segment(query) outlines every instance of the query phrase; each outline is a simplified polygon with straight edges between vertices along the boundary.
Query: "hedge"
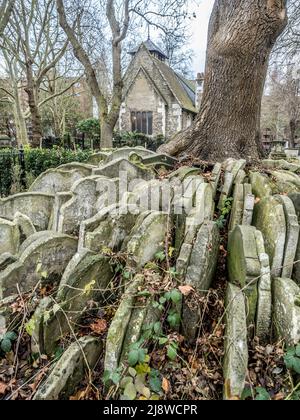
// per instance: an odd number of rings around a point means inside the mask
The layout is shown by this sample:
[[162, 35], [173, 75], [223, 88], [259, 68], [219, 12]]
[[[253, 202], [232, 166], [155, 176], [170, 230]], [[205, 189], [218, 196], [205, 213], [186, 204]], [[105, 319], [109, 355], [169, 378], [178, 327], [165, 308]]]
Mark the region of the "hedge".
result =
[[29, 184], [42, 173], [49, 169], [57, 167], [63, 164], [74, 162], [86, 162], [92, 153], [92, 151], [73, 151], [57, 147], [51, 149], [37, 149], [25, 148], [24, 153], [24, 158], [25, 168], [20, 171], [20, 151], [13, 149], [4, 149], [0, 150], [0, 195], [3, 197], [10, 195], [8, 194], [19, 192], [29, 186]]

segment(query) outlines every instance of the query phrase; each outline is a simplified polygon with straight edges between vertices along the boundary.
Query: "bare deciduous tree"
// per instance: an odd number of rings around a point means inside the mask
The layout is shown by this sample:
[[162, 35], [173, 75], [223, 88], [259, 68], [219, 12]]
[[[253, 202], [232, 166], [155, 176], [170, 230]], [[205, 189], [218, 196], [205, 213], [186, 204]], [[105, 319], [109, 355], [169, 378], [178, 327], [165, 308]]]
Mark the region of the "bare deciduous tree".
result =
[[[48, 72], [56, 66], [63, 57], [68, 46], [68, 42], [64, 34], [60, 29], [56, 16], [55, 0], [45, 0], [41, 1], [31, 0], [16, 0], [9, 24], [5, 30], [1, 44], [2, 50], [6, 57], [6, 62], [14, 61], [20, 70], [22, 81], [19, 80], [28, 96], [28, 112], [25, 112], [25, 118], [31, 117], [33, 146], [39, 146], [42, 136], [42, 132], [40, 110], [40, 97], [39, 99], [40, 88]], [[7, 70], [11, 70], [9, 65]]]
[[1, 0], [0, 5], [0, 35], [2, 34], [8, 23], [12, 12], [13, 11], [14, 1], [15, 0]]
[[[118, 119], [122, 101], [123, 85], [123, 79], [122, 56], [123, 44], [130, 30], [137, 27], [141, 27], [142, 23], [154, 26], [160, 30], [166, 32], [171, 28], [174, 33], [174, 28], [180, 28], [184, 19], [187, 15], [186, 8], [186, 1], [182, 0], [166, 0], [162, 3], [157, 0], [102, 0], [100, 3], [105, 14], [110, 32], [111, 45], [112, 87], [112, 91], [108, 95], [97, 74], [97, 67], [99, 70], [99, 64], [95, 63], [87, 52], [81, 39], [81, 32], [72, 27], [68, 18], [67, 8], [63, 0], [56, 0], [60, 23], [73, 47], [74, 54], [84, 67], [88, 83], [98, 105], [101, 128], [101, 145], [104, 149], [112, 147], [113, 131]], [[79, 6], [78, 11], [79, 16], [82, 12]]]

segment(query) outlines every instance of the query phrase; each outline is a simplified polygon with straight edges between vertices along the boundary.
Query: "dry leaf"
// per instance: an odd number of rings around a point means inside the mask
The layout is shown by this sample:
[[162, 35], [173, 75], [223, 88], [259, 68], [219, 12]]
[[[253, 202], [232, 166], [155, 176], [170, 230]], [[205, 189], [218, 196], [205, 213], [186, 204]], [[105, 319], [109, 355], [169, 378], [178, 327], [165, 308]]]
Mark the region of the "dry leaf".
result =
[[101, 318], [94, 323], [90, 325], [91, 330], [98, 335], [101, 335], [107, 331], [107, 322]]
[[258, 196], [255, 200], [255, 204], [258, 204], [261, 200]]
[[169, 379], [163, 378], [162, 383], [162, 388], [166, 394], [168, 394], [170, 390], [170, 382], [167, 380]]
[[0, 382], [0, 395], [4, 395], [8, 387], [8, 385], [6, 383], [2, 382]]
[[193, 291], [195, 290], [191, 287], [192, 286], [186, 285], [184, 286], [179, 286], [179, 289], [181, 293], [185, 296], [187, 296]]

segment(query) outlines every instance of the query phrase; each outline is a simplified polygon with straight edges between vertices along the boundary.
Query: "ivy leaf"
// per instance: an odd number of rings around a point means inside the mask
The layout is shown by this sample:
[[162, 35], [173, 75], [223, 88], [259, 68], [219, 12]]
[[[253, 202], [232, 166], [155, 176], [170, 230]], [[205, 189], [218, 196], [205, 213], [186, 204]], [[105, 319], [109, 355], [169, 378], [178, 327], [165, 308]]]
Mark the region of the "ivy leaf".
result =
[[181, 318], [179, 314], [175, 312], [173, 313], [172, 313], [168, 316], [167, 320], [170, 325], [171, 328], [175, 328], [179, 326], [180, 324]]
[[137, 364], [139, 360], [139, 350], [135, 349], [129, 352], [128, 359], [129, 364], [131, 367], [135, 367]]
[[111, 374], [110, 378], [112, 382], [116, 385], [118, 385], [120, 383], [121, 377], [120, 373], [119, 372], [115, 372]]
[[293, 366], [293, 370], [298, 374], [300, 374], [300, 358], [297, 357], [297, 359], [295, 356]]
[[242, 394], [241, 398], [242, 400], [246, 400], [247, 398], [251, 398], [252, 396], [252, 392], [250, 387], [246, 388], [245, 388]]
[[168, 338], [166, 337], [161, 337], [159, 340], [159, 345], [161, 345], [161, 346], [166, 344], [168, 342]]
[[151, 390], [156, 393], [160, 393], [162, 389], [162, 381], [161, 381], [159, 372], [155, 371], [151, 371], [150, 380], [149, 382]]
[[131, 401], [135, 400], [137, 396], [137, 391], [133, 383], [128, 383], [124, 391], [124, 396], [127, 398]]
[[173, 361], [177, 358], [177, 346], [173, 344], [170, 344], [167, 348], [167, 355], [170, 360]]
[[264, 401], [269, 400], [271, 399], [269, 394], [267, 390], [266, 389], [261, 387], [257, 387], [256, 390], [257, 394], [258, 394], [255, 399], [255, 400], [259, 400]]
[[14, 332], [7, 332], [4, 337], [4, 339], [7, 339], [11, 341], [12, 342], [16, 341], [18, 337], [18, 335]]
[[12, 344], [10, 340], [8, 339], [3, 339], [1, 343], [1, 349], [4, 353], [8, 353], [10, 352], [12, 348]]
[[180, 302], [182, 298], [182, 295], [179, 290], [175, 289], [171, 292], [171, 299], [174, 304], [176, 304]]
[[284, 357], [284, 361], [287, 368], [287, 369], [292, 370], [293, 370], [294, 366], [295, 353], [295, 349], [293, 348], [289, 348], [286, 353]]
[[163, 251], [158, 253], [155, 255], [155, 258], [161, 262], [165, 261], [166, 257], [164, 252]]
[[160, 304], [163, 305], [166, 303], [167, 299], [165, 297], [161, 297], [159, 301]]
[[296, 352], [296, 356], [300, 358], [300, 345], [299, 343], [296, 347], [295, 354]]
[[162, 327], [160, 322], [157, 322], [156, 324], [155, 322], [154, 329], [155, 334], [160, 335], [162, 332]]

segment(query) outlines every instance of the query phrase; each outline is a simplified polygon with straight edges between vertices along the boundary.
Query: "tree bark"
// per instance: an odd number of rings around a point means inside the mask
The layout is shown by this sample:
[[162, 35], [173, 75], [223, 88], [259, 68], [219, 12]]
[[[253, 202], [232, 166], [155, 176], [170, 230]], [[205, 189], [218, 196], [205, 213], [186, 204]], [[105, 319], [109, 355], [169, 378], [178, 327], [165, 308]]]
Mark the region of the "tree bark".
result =
[[101, 148], [104, 149], [108, 149], [112, 148], [113, 144], [113, 134], [114, 126], [113, 126], [109, 124], [104, 120], [102, 120], [101, 123]]
[[33, 64], [29, 63], [26, 63], [27, 83], [25, 90], [28, 96], [28, 104], [30, 112], [32, 125], [32, 139], [31, 143], [33, 147], [40, 147], [40, 143], [42, 138], [42, 132], [41, 117], [39, 111], [37, 94], [37, 90], [35, 85], [34, 80], [33, 74], [31, 66]]
[[20, 101], [19, 91], [17, 86], [14, 82], [14, 104], [13, 109], [14, 117], [16, 128], [16, 132], [17, 142], [19, 146], [21, 145], [25, 145], [29, 144], [28, 137], [26, 121], [23, 113]]
[[283, 30], [287, 22], [286, 1], [278, 0], [216, 0], [214, 5], [209, 28], [205, 82], [201, 108], [195, 122], [192, 127], [176, 136], [173, 140], [161, 147], [161, 151], [174, 155], [185, 153], [207, 160], [217, 160], [222, 161], [228, 157], [239, 158], [257, 159], [260, 155], [260, 121], [261, 103], [268, 66], [269, 57], [276, 40]]
[[290, 148], [295, 148], [296, 129], [296, 121], [293, 119], [291, 119], [289, 124], [290, 128]]

